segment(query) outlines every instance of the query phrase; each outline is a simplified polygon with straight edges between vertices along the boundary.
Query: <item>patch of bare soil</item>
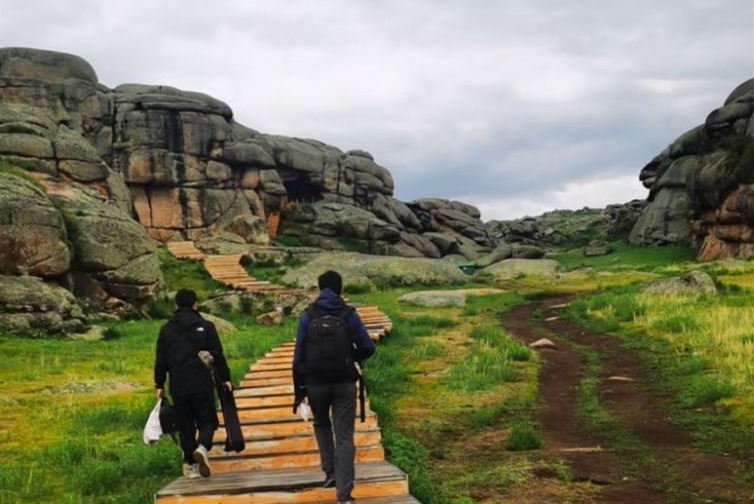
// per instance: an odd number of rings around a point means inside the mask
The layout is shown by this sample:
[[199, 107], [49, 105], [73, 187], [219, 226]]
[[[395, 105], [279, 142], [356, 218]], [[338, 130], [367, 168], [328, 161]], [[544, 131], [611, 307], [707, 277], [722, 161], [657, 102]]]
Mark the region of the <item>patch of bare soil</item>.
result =
[[[747, 463], [730, 457], [705, 454], [695, 448], [688, 433], [668, 421], [659, 405], [668, 400], [650, 388], [642, 386], [651, 380], [650, 372], [637, 355], [621, 346], [620, 340], [613, 336], [592, 332], [571, 323], [559, 314], [570, 299], [568, 295], [539, 300], [517, 307], [502, 317], [502, 326], [526, 345], [544, 337], [552, 340], [557, 346], [538, 350], [541, 362], [539, 381], [541, 403], [538, 420], [544, 444], [543, 455], [548, 460], [566, 460], [575, 483], [583, 482], [601, 490], [582, 497], [572, 496], [565, 500], [546, 494], [552, 490], [545, 482], [556, 475], [546, 469], [540, 472], [542, 494], [539, 503], [568, 502], [572, 503], [649, 504], [754, 503], [754, 491], [749, 483], [742, 484], [740, 476]], [[598, 395], [601, 407], [619, 424], [619, 430], [634, 438], [640, 447], [641, 459], [654, 462], [643, 469], [607, 441], [590, 437], [577, 413], [580, 385], [585, 369], [578, 347], [590, 349], [600, 357]], [[537, 502], [537, 496], [527, 495], [525, 502]], [[531, 320], [535, 311], [542, 317], [538, 321]], [[537, 488], [528, 488], [527, 493], [537, 492]]]

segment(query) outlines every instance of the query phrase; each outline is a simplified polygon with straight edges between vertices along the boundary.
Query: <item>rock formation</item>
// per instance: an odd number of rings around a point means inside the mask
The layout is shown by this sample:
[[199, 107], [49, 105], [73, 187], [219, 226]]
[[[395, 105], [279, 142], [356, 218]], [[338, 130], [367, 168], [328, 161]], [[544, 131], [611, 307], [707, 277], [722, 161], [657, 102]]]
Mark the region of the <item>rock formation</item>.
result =
[[640, 179], [649, 190], [649, 203], [631, 232], [630, 238], [633, 243], [650, 245], [670, 243], [688, 243], [696, 250], [699, 259], [706, 260], [734, 257], [754, 257], [754, 78], [738, 86], [729, 96], [721, 107], [711, 112], [704, 123], [683, 134], [642, 169]]
[[505, 221], [492, 220], [486, 223], [487, 232], [497, 243], [511, 245], [519, 244], [540, 247], [545, 249], [572, 248], [587, 246], [594, 239], [613, 241], [627, 237], [647, 204], [645, 200], [634, 200], [626, 203], [609, 205], [603, 209], [584, 208], [579, 210], [556, 210], [537, 216]]
[[343, 151], [319, 141], [264, 134], [235, 122], [230, 106], [208, 95], [159, 85], [125, 84], [111, 89], [99, 83], [94, 69], [83, 59], [69, 54], [26, 48], [0, 48], [0, 275], [41, 277], [52, 289], [65, 288], [95, 311], [136, 306], [150, 298], [161, 285], [161, 275], [154, 251], [155, 242], [234, 235], [246, 243], [267, 245], [277, 229], [307, 245], [415, 257], [442, 257], [451, 254], [473, 259], [493, 248], [476, 208], [464, 203], [435, 199], [403, 203], [393, 198], [394, 184], [390, 172], [375, 162], [372, 155], [362, 150]]
[[[98, 83], [93, 69], [84, 60], [72, 55], [20, 48], [0, 48], [0, 118], [0, 153], [29, 169], [68, 181], [96, 187], [137, 219], [156, 243], [183, 238], [195, 239], [221, 231], [236, 233], [249, 243], [264, 244], [269, 242], [268, 225], [270, 215], [282, 213], [281, 232], [306, 238], [305, 243], [344, 249], [343, 242], [361, 244], [373, 253], [439, 257], [451, 252], [473, 257], [492, 246], [475, 208], [459, 202], [427, 199], [404, 204], [393, 197], [394, 185], [390, 172], [375, 162], [371, 154], [361, 150], [344, 151], [319, 141], [264, 134], [235, 122], [230, 106], [203, 93], [183, 91], [167, 86], [125, 84], [109, 89]], [[355, 225], [338, 224], [344, 219], [355, 218]], [[447, 234], [449, 238], [436, 238], [436, 233]]]
[[[104, 161], [101, 147], [103, 126], [109, 104], [92, 68], [80, 58], [43, 51], [16, 49], [0, 49], [0, 219], [0, 273], [7, 275], [28, 275], [40, 277], [48, 282], [50, 292], [61, 286], [83, 299], [95, 310], [109, 310], [138, 305], [150, 297], [161, 283], [161, 274], [154, 253], [154, 247], [143, 227], [131, 217], [131, 197], [123, 178]], [[0, 311], [6, 319], [11, 314], [6, 303]]]

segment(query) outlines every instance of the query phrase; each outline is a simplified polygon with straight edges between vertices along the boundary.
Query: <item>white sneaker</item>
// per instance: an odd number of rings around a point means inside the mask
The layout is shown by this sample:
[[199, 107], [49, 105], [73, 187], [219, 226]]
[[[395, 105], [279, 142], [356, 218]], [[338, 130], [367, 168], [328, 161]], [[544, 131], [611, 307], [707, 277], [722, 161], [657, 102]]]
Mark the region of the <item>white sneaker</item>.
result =
[[209, 456], [207, 451], [205, 447], [200, 444], [197, 449], [193, 453], [193, 457], [198, 465], [198, 469], [201, 476], [205, 477], [209, 477], [211, 473], [211, 468], [209, 462]]
[[199, 464], [194, 463], [196, 464], [193, 464], [187, 465], [185, 473], [186, 478], [193, 479], [198, 478], [202, 475], [200, 473]]

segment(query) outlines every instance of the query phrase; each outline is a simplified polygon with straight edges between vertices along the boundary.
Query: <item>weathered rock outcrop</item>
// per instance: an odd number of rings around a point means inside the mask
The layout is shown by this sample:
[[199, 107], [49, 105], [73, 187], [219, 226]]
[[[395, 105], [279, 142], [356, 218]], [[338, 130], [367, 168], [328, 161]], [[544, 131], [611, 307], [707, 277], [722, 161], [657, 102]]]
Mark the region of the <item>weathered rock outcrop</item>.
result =
[[[131, 196], [121, 176], [107, 165], [99, 148], [108, 102], [92, 68], [80, 58], [53, 52], [21, 49], [0, 49], [0, 162], [0, 272], [7, 275], [28, 275], [41, 277], [56, 282], [50, 289], [65, 287], [86, 300], [96, 310], [137, 305], [149, 298], [161, 283], [161, 277], [153, 245], [143, 228], [131, 216]], [[50, 320], [50, 330], [73, 327]]]
[[72, 293], [61, 286], [44, 281], [40, 278], [29, 276], [0, 276], [0, 326], [5, 330], [30, 336], [43, 335], [49, 332], [65, 332], [78, 331], [84, 328], [83, 313]]
[[[249, 243], [266, 244], [269, 240], [267, 229], [268, 216], [285, 210], [281, 229], [318, 246], [342, 248], [343, 242], [380, 254], [438, 257], [452, 253], [471, 258], [489, 250], [491, 244], [475, 208], [459, 202], [427, 199], [405, 204], [393, 198], [394, 184], [390, 172], [375, 162], [372, 155], [362, 150], [344, 151], [315, 140], [264, 134], [235, 122], [230, 106], [208, 95], [164, 86], [126, 84], [110, 89], [98, 83], [94, 70], [82, 59], [72, 55], [21, 48], [3, 48], [0, 57], [0, 154], [28, 169], [69, 181], [98, 187], [108, 199], [133, 215], [155, 241], [163, 242], [179, 238], [196, 239], [225, 230], [237, 234]], [[344, 216], [356, 218], [353, 224], [343, 221]]]
[[640, 179], [649, 190], [649, 203], [631, 233], [631, 242], [644, 244], [688, 243], [697, 250], [698, 258], [704, 260], [731, 257], [754, 257], [754, 152], [754, 78], [738, 86], [725, 101], [723, 106], [711, 112], [704, 123], [683, 134], [642, 169]]
[[516, 244], [531, 245], [547, 249], [552, 248], [576, 247], [585, 246], [595, 239], [610, 241], [627, 238], [647, 204], [646, 200], [633, 200], [626, 203], [609, 205], [603, 209], [584, 208], [579, 210], [555, 210], [538, 216], [506, 221], [493, 220], [486, 223], [487, 232], [496, 243], [512, 245]]

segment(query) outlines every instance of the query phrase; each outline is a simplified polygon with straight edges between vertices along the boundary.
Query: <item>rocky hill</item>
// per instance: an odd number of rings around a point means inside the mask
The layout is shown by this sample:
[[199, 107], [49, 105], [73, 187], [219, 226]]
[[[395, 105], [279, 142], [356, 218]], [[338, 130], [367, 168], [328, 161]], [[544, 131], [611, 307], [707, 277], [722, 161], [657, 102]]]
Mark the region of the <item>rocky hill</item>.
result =
[[434, 198], [404, 203], [393, 197], [394, 185], [390, 172], [363, 150], [344, 151], [315, 140], [263, 134], [235, 121], [230, 106], [205, 94], [158, 85], [124, 84], [111, 89], [99, 83], [92, 65], [74, 55], [27, 48], [1, 48], [0, 53], [0, 235], [0, 274], [41, 277], [54, 287], [62, 286], [98, 310], [140, 303], [154, 294], [162, 279], [153, 251], [156, 244], [178, 239], [198, 239], [229, 232], [248, 244], [267, 244], [276, 232], [304, 245], [415, 257], [459, 256], [471, 260], [489, 251], [493, 246], [475, 206]]
[[[375, 254], [487, 261], [496, 247], [514, 244], [550, 247], [577, 245], [591, 237], [617, 238], [630, 232], [631, 240], [645, 245], [686, 242], [697, 248], [701, 259], [754, 255], [754, 184], [754, 80], [743, 83], [702, 125], [681, 136], [642, 170], [641, 179], [650, 191], [648, 202], [632, 202], [598, 211], [551, 212], [540, 217], [482, 224], [479, 211], [467, 203], [429, 198], [404, 203], [395, 198], [391, 173], [364, 150], [342, 150], [315, 140], [264, 134], [235, 121], [229, 105], [206, 94], [161, 85], [123, 84], [111, 89], [101, 84], [90, 64], [75, 55], [27, 48], [0, 48], [0, 286], [0, 312], [22, 330], [46, 319], [46, 327], [70, 328], [80, 325], [82, 309], [115, 311], [140, 305], [158, 291], [162, 282], [154, 246], [173, 240], [228, 236], [247, 244], [268, 244], [273, 236], [282, 242]], [[19, 291], [49, 294], [19, 304]], [[531, 251], [519, 247], [513, 255]]]
[[649, 191], [648, 204], [630, 235], [631, 242], [640, 244], [689, 243], [697, 252], [699, 259], [704, 260], [733, 257], [754, 257], [754, 78], [735, 88], [721, 107], [712, 111], [703, 123], [680, 136], [641, 170], [640, 178]]
[[488, 234], [499, 244], [519, 244], [540, 247], [546, 250], [560, 250], [585, 246], [594, 241], [608, 242], [627, 238], [639, 218], [647, 203], [645, 200], [634, 200], [623, 204], [614, 204], [601, 209], [585, 207], [579, 210], [554, 210], [538, 216], [530, 216], [518, 219], [501, 221], [493, 220], [486, 223]]

